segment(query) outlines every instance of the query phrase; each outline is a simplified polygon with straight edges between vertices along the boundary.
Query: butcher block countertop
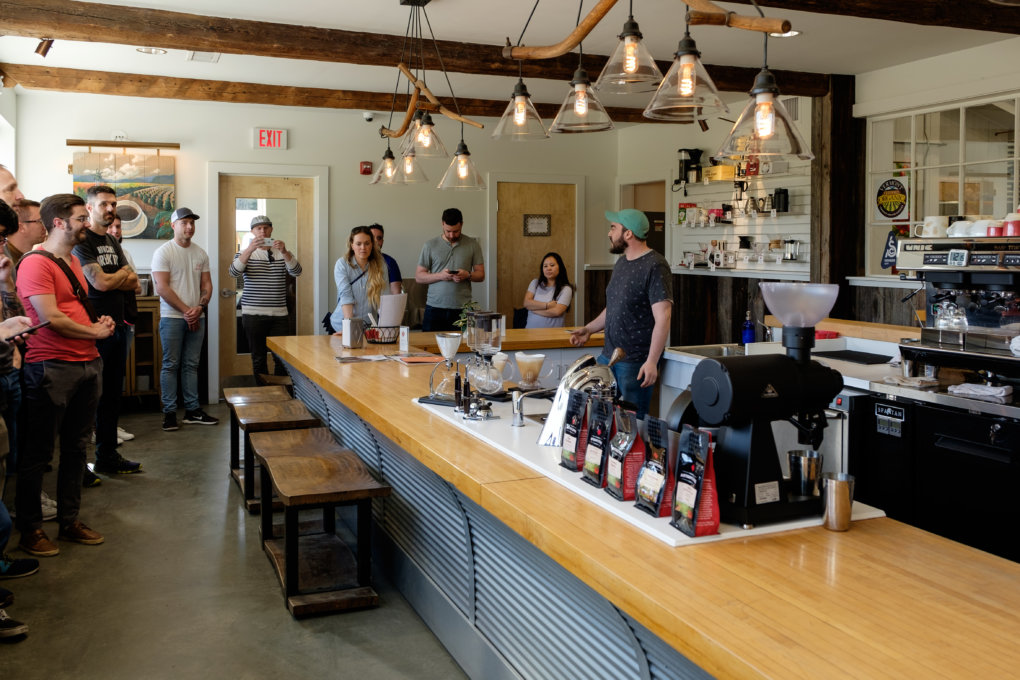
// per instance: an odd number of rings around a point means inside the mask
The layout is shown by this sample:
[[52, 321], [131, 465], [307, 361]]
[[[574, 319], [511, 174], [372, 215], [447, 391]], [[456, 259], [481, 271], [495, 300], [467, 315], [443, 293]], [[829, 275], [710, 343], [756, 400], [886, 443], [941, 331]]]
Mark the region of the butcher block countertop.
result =
[[[502, 351], [506, 352], [515, 351], [531, 351], [543, 349], [559, 349], [572, 347], [569, 341], [571, 328], [547, 328], [543, 329], [507, 329], [502, 341]], [[409, 344], [418, 347], [430, 352], [438, 353], [439, 349], [435, 339], [435, 332], [414, 331], [410, 333]], [[585, 347], [602, 349], [604, 341], [604, 334], [600, 332], [591, 336]], [[461, 352], [468, 352], [468, 346], [462, 341]]]
[[706, 671], [720, 678], [1000, 678], [1020, 675], [1020, 565], [885, 518], [855, 522], [847, 533], [836, 533], [819, 527], [675, 549], [631, 526], [411, 402], [427, 392], [430, 368], [387, 361], [341, 364], [334, 357], [364, 350], [341, 350], [338, 337], [306, 336], [269, 339], [272, 349], [407, 452]]

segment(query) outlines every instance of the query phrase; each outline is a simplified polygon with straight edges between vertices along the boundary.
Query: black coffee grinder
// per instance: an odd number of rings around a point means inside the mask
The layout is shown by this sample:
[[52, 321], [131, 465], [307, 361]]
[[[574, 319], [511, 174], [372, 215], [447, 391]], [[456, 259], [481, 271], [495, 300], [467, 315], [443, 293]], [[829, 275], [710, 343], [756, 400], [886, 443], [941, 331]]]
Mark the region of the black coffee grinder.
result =
[[704, 359], [696, 366], [691, 383], [693, 404], [703, 424], [711, 425], [716, 443], [714, 462], [721, 521], [746, 527], [820, 514], [823, 510], [821, 496], [797, 496], [790, 482], [784, 479], [771, 425], [774, 420], [787, 420], [796, 427], [800, 443], [814, 450], [820, 446], [826, 424], [824, 409], [843, 387], [842, 375], [810, 359], [810, 351], [814, 344], [814, 325], [829, 313], [838, 293], [838, 285], [786, 283], [760, 283], [766, 305], [783, 323], [783, 343], [787, 355], [770, 354]]

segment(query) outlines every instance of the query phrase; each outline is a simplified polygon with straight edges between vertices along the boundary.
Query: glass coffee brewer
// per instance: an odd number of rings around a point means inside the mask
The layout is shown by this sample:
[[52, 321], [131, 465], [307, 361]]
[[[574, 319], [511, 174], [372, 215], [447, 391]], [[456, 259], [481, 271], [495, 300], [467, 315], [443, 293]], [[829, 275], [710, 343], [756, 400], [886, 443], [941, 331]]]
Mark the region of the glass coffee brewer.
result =
[[[444, 358], [444, 362], [436, 364], [430, 376], [430, 399], [449, 401], [452, 405], [455, 397], [455, 386], [456, 378], [459, 374], [459, 363], [454, 361], [459, 350], [462, 338], [462, 334], [458, 332], [442, 332], [436, 334], [436, 341], [441, 354]], [[437, 373], [439, 380], [437, 384]]]
[[702, 423], [711, 426], [716, 444], [714, 463], [721, 521], [748, 527], [823, 513], [822, 500], [819, 496], [801, 494], [792, 481], [784, 479], [771, 425], [774, 420], [787, 420], [797, 428], [799, 442], [811, 450], [819, 449], [826, 424], [824, 409], [844, 386], [841, 374], [810, 359], [810, 350], [814, 345], [814, 326], [830, 312], [838, 293], [838, 285], [790, 283], [760, 283], [766, 307], [783, 323], [782, 342], [787, 355], [771, 354], [704, 359], [695, 367], [691, 384], [693, 404]]

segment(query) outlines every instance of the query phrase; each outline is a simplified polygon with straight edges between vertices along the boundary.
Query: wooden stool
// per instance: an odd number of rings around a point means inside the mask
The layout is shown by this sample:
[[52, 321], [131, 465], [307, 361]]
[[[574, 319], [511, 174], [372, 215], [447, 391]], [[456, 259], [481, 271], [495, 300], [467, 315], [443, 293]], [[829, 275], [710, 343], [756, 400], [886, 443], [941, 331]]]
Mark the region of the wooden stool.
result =
[[[258, 453], [263, 494], [261, 526], [264, 548], [280, 579], [288, 609], [295, 617], [378, 605], [378, 595], [371, 586], [371, 498], [389, 496], [392, 488], [376, 481], [354, 451], [342, 450], [302, 455], [265, 455]], [[333, 516], [336, 506], [357, 505], [357, 557], [335, 534], [335, 527], [319, 535], [298, 535], [299, 510], [321, 508]], [[274, 489], [284, 507], [284, 534], [282, 540], [274, 538], [272, 517], [271, 497]]]
[[280, 376], [269, 374], [258, 374], [256, 377], [257, 382], [263, 386], [279, 386], [284, 387], [293, 397], [293, 383], [290, 376]]
[[235, 410], [236, 405], [252, 403], [286, 401], [292, 398], [285, 388], [280, 386], [225, 388], [222, 393], [230, 411], [230, 438], [229, 471], [231, 476], [243, 491], [243, 476], [240, 471], [239, 440], [239, 428]]
[[287, 401], [249, 403], [234, 406], [239, 426], [244, 433], [244, 451], [242, 487], [245, 505], [248, 511], [254, 514], [260, 511], [260, 507], [255, 489], [254, 456], [252, 451], [250, 437], [251, 433], [314, 427], [318, 427], [322, 424], [314, 415], [310, 413], [304, 403], [298, 400], [291, 399]]

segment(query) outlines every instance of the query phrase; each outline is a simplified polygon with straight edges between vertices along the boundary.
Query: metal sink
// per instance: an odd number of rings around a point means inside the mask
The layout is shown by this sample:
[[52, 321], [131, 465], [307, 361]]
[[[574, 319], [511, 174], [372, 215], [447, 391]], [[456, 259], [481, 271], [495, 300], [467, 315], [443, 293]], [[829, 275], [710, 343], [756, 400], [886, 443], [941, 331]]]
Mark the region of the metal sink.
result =
[[744, 347], [735, 343], [728, 344], [719, 344], [695, 346], [678, 346], [668, 347], [667, 349], [678, 352], [711, 358], [730, 356], [742, 356], [746, 353]]

